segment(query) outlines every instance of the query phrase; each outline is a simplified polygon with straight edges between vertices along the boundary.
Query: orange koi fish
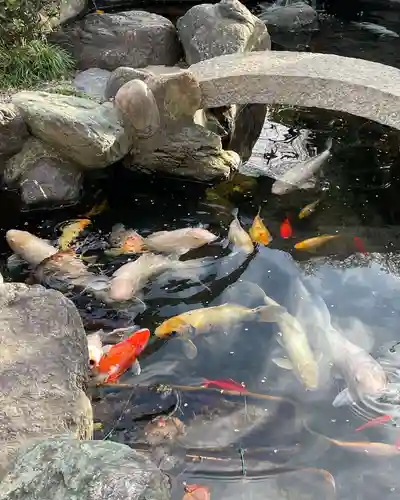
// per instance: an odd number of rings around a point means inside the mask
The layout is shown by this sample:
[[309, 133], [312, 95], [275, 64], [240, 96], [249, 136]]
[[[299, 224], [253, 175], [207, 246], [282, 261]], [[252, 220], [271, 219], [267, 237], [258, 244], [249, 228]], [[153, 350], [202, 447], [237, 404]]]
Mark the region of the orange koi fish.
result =
[[264, 245], [268, 245], [272, 241], [272, 237], [260, 216], [261, 206], [258, 212], [253, 221], [253, 223], [249, 231], [249, 234], [253, 242], [259, 243]]
[[282, 238], [287, 239], [291, 237], [293, 232], [291, 224], [288, 218], [286, 218], [282, 223], [280, 227], [280, 233]]
[[184, 484], [184, 494], [182, 500], [210, 500], [211, 497], [209, 487], [196, 484]]
[[145, 328], [136, 331], [129, 337], [115, 345], [103, 347], [104, 354], [95, 368], [94, 368], [96, 376], [103, 383], [112, 383], [117, 381], [131, 366], [136, 374], [140, 374], [140, 365], [137, 359], [148, 343], [150, 336], [150, 331]]

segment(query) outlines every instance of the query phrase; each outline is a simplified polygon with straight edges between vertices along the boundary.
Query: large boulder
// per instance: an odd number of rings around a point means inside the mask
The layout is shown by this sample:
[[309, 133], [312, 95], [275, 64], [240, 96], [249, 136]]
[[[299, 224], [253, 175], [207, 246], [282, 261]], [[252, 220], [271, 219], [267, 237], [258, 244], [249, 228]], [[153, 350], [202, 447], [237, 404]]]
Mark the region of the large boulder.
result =
[[190, 177], [203, 181], [228, 178], [233, 171], [237, 170], [240, 163], [240, 157], [234, 151], [224, 151], [220, 136], [195, 122], [195, 116], [201, 108], [201, 93], [197, 80], [189, 71], [178, 68], [173, 72], [156, 75], [148, 71], [143, 73], [143, 79], [130, 80], [120, 88], [115, 98], [115, 104], [123, 118], [126, 129], [132, 134], [134, 146], [124, 160], [124, 164], [128, 167], [149, 171], [158, 171], [179, 176]]
[[7, 185], [16, 185], [20, 188], [22, 200], [27, 205], [40, 203], [65, 204], [77, 202], [80, 196], [83, 180], [83, 176], [77, 165], [64, 158], [52, 147], [44, 144], [40, 139], [30, 138], [24, 145], [21, 151], [15, 155], [7, 162], [3, 178]]
[[[256, 50], [271, 50], [271, 42], [266, 25], [237, 0], [222, 0], [216, 4], [203, 4], [194, 6], [182, 17], [177, 22], [178, 33], [183, 46], [188, 64], [194, 64], [200, 61], [226, 54], [241, 53]], [[224, 148], [236, 151], [244, 161], [250, 157], [252, 149], [261, 131], [266, 113], [266, 106], [261, 104], [249, 104], [242, 106], [230, 106], [209, 110], [208, 115], [212, 114], [218, 120], [224, 131], [221, 135]]]
[[170, 67], [163, 65], [153, 65], [139, 69], [121, 66], [111, 73], [106, 85], [105, 94], [105, 98], [108, 99], [115, 98], [118, 91], [124, 84], [132, 80], [137, 79], [145, 81], [152, 75], [159, 75], [174, 74], [183, 71], [184, 69], [177, 66]]
[[5, 466], [11, 454], [21, 445], [30, 439], [68, 433], [79, 439], [91, 439], [93, 426], [91, 404], [84, 391], [86, 387], [88, 374], [88, 354], [86, 338], [80, 317], [74, 305], [59, 292], [41, 287], [16, 284], [0, 284], [0, 408], [0, 468]]
[[170, 500], [170, 480], [143, 454], [132, 449], [127, 446], [109, 441], [81, 441], [65, 438], [54, 438], [33, 443], [21, 451], [9, 466], [0, 483], [0, 500], [30, 500], [34, 499], [49, 500]]
[[113, 70], [120, 66], [143, 67], [152, 64], [159, 64], [174, 65], [181, 57], [181, 49], [175, 28], [169, 20], [159, 15], [135, 10], [116, 13], [93, 13], [88, 15], [83, 19], [63, 28], [52, 35], [51, 39], [71, 52], [77, 61], [80, 69], [86, 69], [96, 67], [109, 70]]
[[29, 135], [26, 125], [22, 116], [18, 109], [10, 103], [8, 104], [4, 104], [0, 103], [0, 169], [2, 170], [1, 165], [10, 157], [21, 150], [25, 141], [29, 136]]
[[84, 98], [45, 92], [21, 92], [13, 95], [13, 102], [21, 112], [33, 135], [56, 149], [66, 158], [70, 159], [84, 169], [103, 168], [123, 158], [129, 150], [131, 145], [130, 140], [124, 129], [112, 104], [107, 102], [102, 104]]
[[200, 61], [226, 54], [240, 53], [255, 50], [271, 50], [271, 43], [268, 31], [264, 23], [250, 12], [246, 7], [237, 0], [222, 0], [216, 4], [201, 4], [193, 7], [182, 17], [177, 22], [177, 30], [183, 46], [187, 63], [191, 65]]
[[98, 68], [90, 68], [78, 73], [75, 77], [73, 83], [74, 87], [80, 92], [83, 92], [91, 98], [98, 100], [100, 102], [106, 101], [105, 94], [105, 90], [111, 73], [110, 71]]

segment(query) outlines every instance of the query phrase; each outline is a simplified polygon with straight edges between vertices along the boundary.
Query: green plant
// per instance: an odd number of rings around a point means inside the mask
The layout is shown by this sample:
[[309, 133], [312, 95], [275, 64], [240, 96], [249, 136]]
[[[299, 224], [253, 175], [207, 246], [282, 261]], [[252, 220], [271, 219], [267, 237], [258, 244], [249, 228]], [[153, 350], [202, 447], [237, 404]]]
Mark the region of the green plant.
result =
[[74, 62], [71, 56], [63, 49], [57, 46], [50, 44], [43, 38], [27, 41], [23, 40], [22, 43], [9, 47], [3, 41], [0, 45], [0, 88], [6, 89], [12, 87], [31, 87], [36, 85], [42, 81], [57, 80], [67, 76], [74, 66]]

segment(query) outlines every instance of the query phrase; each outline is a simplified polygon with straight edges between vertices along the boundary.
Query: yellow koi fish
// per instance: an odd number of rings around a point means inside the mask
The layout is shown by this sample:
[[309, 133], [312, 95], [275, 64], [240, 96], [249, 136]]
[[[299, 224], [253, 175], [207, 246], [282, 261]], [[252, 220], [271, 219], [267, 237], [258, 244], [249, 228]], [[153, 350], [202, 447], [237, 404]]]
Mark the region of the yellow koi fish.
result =
[[245, 321], [254, 320], [262, 322], [276, 322], [285, 310], [284, 308], [278, 305], [265, 305], [252, 309], [239, 305], [226, 303], [221, 305], [189, 311], [173, 317], [165, 321], [155, 329], [155, 335], [160, 338], [165, 338], [174, 334], [178, 334], [181, 339], [185, 341], [185, 352], [188, 358], [192, 359], [196, 357], [197, 353], [197, 348], [189, 338], [191, 334], [209, 333], [215, 327], [226, 328]]
[[59, 239], [59, 246], [61, 251], [68, 250], [70, 245], [79, 235], [91, 222], [89, 219], [76, 219], [78, 220], [68, 221], [61, 226], [62, 233]]
[[339, 233], [338, 235], [323, 235], [307, 239], [295, 244], [295, 249], [307, 251], [312, 252], [316, 251], [322, 245], [331, 240], [336, 239], [340, 237]]
[[300, 219], [306, 218], [307, 217], [313, 213], [320, 202], [321, 200], [319, 199], [315, 201], [311, 203], [310, 203], [300, 210], [298, 217]]
[[268, 245], [273, 239], [271, 235], [260, 216], [261, 207], [258, 212], [253, 221], [253, 223], [249, 231], [249, 234], [253, 242], [259, 243], [264, 245]]

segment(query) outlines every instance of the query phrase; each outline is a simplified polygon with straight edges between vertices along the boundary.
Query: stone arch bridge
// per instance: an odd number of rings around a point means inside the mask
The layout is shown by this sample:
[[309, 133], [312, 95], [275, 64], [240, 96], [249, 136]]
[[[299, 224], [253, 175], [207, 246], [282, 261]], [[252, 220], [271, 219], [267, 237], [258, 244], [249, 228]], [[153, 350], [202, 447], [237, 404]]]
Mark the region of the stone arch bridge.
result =
[[210, 108], [233, 104], [259, 103], [292, 105], [308, 107], [314, 107], [348, 113], [378, 122], [400, 130], [400, 69], [369, 61], [330, 54], [309, 53], [305, 52], [264, 51], [221, 56], [194, 64], [189, 68], [200, 84], [202, 95], [202, 108]]

